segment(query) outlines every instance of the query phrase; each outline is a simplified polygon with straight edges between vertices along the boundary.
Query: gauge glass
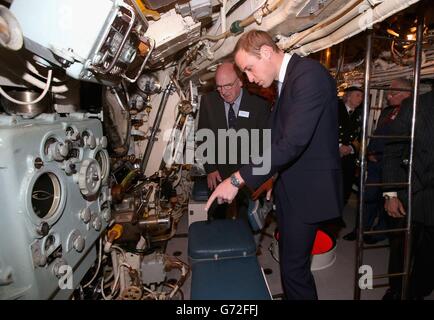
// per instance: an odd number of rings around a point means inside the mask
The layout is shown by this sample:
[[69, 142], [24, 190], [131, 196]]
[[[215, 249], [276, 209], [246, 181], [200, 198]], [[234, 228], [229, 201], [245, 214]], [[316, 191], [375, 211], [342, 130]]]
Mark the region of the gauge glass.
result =
[[136, 83], [137, 83], [138, 88], [142, 91], [148, 94], [153, 94], [158, 93], [161, 89], [161, 85], [158, 80], [156, 76], [146, 74], [141, 76], [140, 76]]
[[59, 179], [52, 173], [45, 173], [37, 178], [33, 186], [31, 197], [31, 201], [33, 210], [36, 215], [40, 218], [48, 218], [54, 214], [57, 210], [59, 206], [60, 202], [61, 189]]

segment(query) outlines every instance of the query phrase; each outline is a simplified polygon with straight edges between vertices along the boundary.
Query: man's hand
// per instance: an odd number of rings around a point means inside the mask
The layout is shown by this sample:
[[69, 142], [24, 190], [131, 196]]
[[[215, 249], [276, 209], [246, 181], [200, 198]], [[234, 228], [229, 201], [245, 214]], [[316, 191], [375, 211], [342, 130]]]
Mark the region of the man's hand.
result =
[[340, 156], [343, 157], [348, 155], [351, 154], [352, 150], [352, 148], [350, 146], [346, 145], [341, 145], [339, 148]]
[[207, 181], [208, 187], [211, 191], [215, 189], [217, 186], [222, 180], [222, 179], [217, 169], [216, 171], [212, 172], [207, 175]]
[[400, 218], [405, 216], [406, 214], [405, 210], [400, 200], [396, 197], [391, 197], [393, 198], [386, 199], [385, 202], [384, 207], [389, 216], [396, 218]]
[[[230, 204], [237, 194], [239, 190], [240, 189], [231, 184], [230, 178], [228, 178], [218, 185], [208, 200], [206, 205], [205, 210], [208, 210], [216, 198], [219, 204], [221, 204], [226, 202]], [[234, 174], [240, 182], [242, 185], [245, 181], [243, 180], [238, 172], [234, 173]]]

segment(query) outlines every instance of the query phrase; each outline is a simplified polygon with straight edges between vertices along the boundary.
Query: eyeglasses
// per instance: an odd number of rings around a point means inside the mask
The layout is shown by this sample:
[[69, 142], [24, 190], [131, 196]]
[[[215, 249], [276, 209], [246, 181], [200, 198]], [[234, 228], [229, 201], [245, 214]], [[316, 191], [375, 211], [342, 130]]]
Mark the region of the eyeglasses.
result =
[[216, 86], [216, 90], [218, 91], [227, 90], [233, 89], [232, 88], [235, 84], [238, 79], [235, 79], [231, 84], [219, 85]]
[[394, 97], [399, 95], [405, 92], [397, 90], [389, 89], [387, 93], [387, 96]]

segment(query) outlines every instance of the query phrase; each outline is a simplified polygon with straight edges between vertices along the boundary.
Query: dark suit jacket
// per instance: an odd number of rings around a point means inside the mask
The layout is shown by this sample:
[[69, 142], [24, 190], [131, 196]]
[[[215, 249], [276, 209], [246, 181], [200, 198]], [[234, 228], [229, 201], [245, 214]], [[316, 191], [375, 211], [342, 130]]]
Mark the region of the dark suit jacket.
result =
[[[434, 92], [432, 91], [419, 97], [419, 104], [417, 109], [413, 156], [412, 205], [412, 214], [413, 220], [424, 223], [427, 225], [434, 226], [434, 152], [433, 144], [434, 138]], [[409, 160], [409, 139], [395, 139], [386, 143], [383, 159], [383, 181], [387, 183], [408, 181], [408, 167], [405, 160]], [[409, 136], [411, 132], [412, 104], [412, 99], [408, 99], [403, 102], [399, 113], [395, 120], [391, 126], [391, 134], [396, 135], [404, 135]], [[402, 201], [404, 206], [407, 207], [407, 187], [395, 188], [390, 187], [383, 190], [388, 191], [398, 191], [398, 196]]]
[[[249, 113], [249, 117], [237, 116], [236, 130], [243, 129], [251, 130], [252, 129], [262, 129], [266, 128], [270, 111], [270, 106], [268, 102], [258, 96], [250, 94], [247, 90], [243, 89], [243, 95], [240, 104], [239, 111], [245, 111]], [[224, 101], [217, 92], [212, 92], [202, 97], [201, 102], [198, 129], [206, 128], [211, 129], [217, 138], [218, 129], [228, 129], [226, 116], [225, 112]], [[229, 140], [226, 141], [226, 164], [218, 164], [218, 142], [216, 138], [215, 160], [215, 164], [205, 163], [204, 166], [207, 174], [212, 172], [218, 170], [223, 180], [228, 177], [242, 166], [241, 161], [241, 145], [238, 140], [237, 149], [238, 155], [236, 164], [229, 164]], [[262, 134], [259, 139], [262, 141]]]
[[344, 145], [351, 145], [356, 153], [358, 148], [353, 142], [355, 140], [359, 142], [360, 138], [362, 119], [361, 107], [356, 108], [353, 113], [349, 115], [346, 109], [346, 107], [343, 101], [339, 99], [338, 107], [339, 111], [338, 115], [339, 123], [339, 143], [342, 143]]
[[[391, 135], [392, 124], [395, 119], [399, 111], [396, 106], [388, 106], [383, 109], [378, 120], [376, 128], [373, 134], [376, 135]], [[373, 155], [377, 158], [378, 162], [381, 162], [386, 142], [386, 139], [382, 138], [374, 138], [370, 140], [370, 141], [367, 147], [367, 153]], [[391, 115], [395, 117], [394, 119], [391, 119]]]
[[278, 171], [279, 176], [275, 184], [274, 192], [276, 199], [286, 207], [277, 209], [299, 216], [302, 221], [309, 223], [314, 223], [338, 217], [341, 213], [342, 205], [342, 179], [338, 143], [338, 112], [335, 81], [321, 64], [308, 58], [302, 58], [294, 54], [289, 62], [279, 98], [270, 117], [270, 126], [272, 130], [271, 161], [271, 172], [266, 175], [254, 175], [252, 171], [254, 165], [243, 166], [239, 171], [248, 186], [255, 189]]

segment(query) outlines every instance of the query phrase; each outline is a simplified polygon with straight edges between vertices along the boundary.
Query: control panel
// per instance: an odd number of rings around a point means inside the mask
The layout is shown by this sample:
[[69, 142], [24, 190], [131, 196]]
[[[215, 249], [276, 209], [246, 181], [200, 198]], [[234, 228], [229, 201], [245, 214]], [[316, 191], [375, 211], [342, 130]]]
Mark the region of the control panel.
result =
[[0, 226], [0, 240], [2, 244], [2, 251], [0, 257], [0, 299], [33, 299], [68, 298], [97, 258], [95, 244], [111, 219], [110, 207], [111, 197], [108, 182], [110, 164], [107, 150], [107, 139], [103, 135], [101, 122], [97, 119], [83, 119], [74, 114], [67, 117], [61, 117], [57, 114], [43, 114], [31, 120], [13, 116], [0, 116], [0, 178], [1, 190], [0, 197], [2, 222]]

